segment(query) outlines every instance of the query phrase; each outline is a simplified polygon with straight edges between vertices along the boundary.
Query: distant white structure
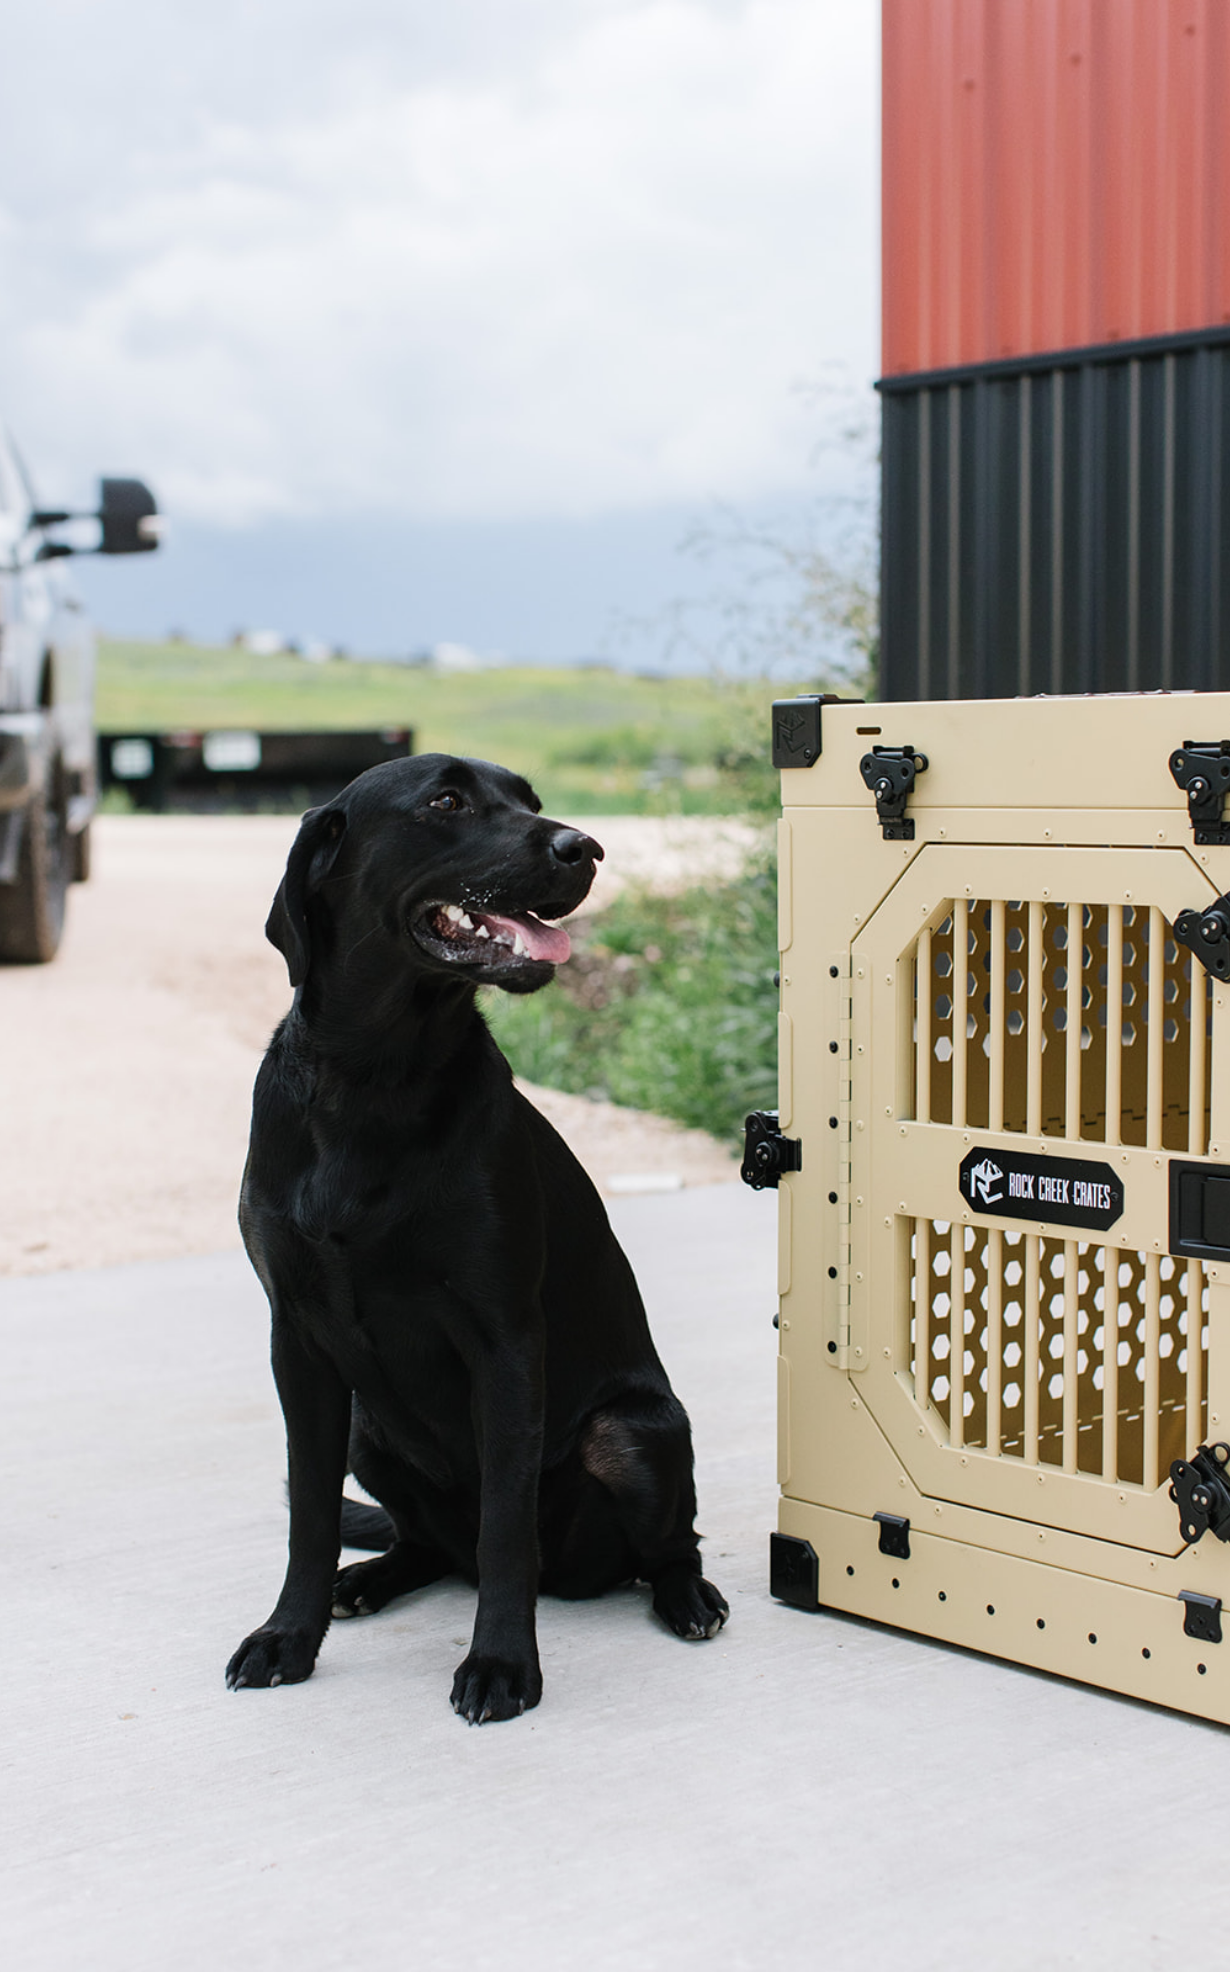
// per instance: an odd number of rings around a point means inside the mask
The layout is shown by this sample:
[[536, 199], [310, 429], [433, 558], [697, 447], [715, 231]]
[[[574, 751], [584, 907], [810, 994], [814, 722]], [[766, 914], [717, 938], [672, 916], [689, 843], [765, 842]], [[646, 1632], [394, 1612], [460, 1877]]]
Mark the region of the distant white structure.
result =
[[463, 644], [448, 642], [435, 644], [431, 652], [431, 663], [436, 670], [447, 673], [471, 672], [496, 667], [504, 662], [504, 654], [499, 652], [480, 653]]
[[303, 660], [310, 663], [321, 663], [328, 662], [334, 655], [333, 646], [326, 642], [315, 639], [309, 639], [303, 644], [300, 654]]
[[484, 668], [484, 659], [469, 647], [459, 643], [443, 642], [435, 645], [432, 650], [432, 662], [435, 669], [447, 673], [454, 673], [476, 671]]
[[281, 654], [287, 647], [286, 638], [282, 632], [270, 629], [260, 629], [243, 632], [239, 640], [243, 649], [254, 655], [262, 656]]

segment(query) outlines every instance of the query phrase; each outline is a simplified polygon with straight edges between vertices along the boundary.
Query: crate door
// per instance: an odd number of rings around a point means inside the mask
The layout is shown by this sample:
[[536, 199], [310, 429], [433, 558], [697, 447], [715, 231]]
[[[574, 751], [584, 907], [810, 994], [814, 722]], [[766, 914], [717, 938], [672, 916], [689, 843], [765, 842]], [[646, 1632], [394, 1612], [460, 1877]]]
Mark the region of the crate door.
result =
[[[851, 1333], [869, 1367], [858, 1380], [871, 1409], [921, 1490], [931, 1496], [1170, 1554], [1180, 1549], [1176, 1510], [1167, 1495], [1169, 1463], [1204, 1440], [1210, 1383], [1208, 1285], [1201, 1263], [1171, 1258], [1168, 1249], [1168, 1155], [1209, 1155], [1216, 1000], [1207, 973], [1173, 938], [1176, 913], [1212, 901], [1216, 888], [1185, 850], [1055, 850], [927, 845], [857, 938], [851, 951], [852, 1110], [850, 1139]], [[959, 1168], [974, 1153], [998, 1170], [1030, 1159], [1041, 1172], [1078, 1165], [1081, 1185], [1041, 1184], [1023, 1219], [963, 1197]], [[1109, 1170], [1122, 1192], [1122, 1210], [1110, 1229], [1059, 1223], [1045, 1195], [1091, 1198]]]

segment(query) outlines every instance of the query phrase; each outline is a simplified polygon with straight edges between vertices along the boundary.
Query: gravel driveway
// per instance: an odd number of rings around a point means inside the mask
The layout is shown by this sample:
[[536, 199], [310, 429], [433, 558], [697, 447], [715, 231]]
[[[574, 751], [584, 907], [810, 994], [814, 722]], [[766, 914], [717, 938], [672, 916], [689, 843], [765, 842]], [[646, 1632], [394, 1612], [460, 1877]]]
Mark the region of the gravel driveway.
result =
[[[263, 938], [263, 925], [296, 825], [291, 817], [100, 817], [95, 823], [95, 877], [70, 893], [68, 929], [60, 955], [50, 967], [0, 967], [0, 1086], [6, 1127], [0, 1135], [0, 1274], [26, 1274], [222, 1250], [238, 1243], [235, 1204], [245, 1151], [252, 1081], [270, 1031], [290, 1001], [283, 960]], [[530, 1090], [607, 1194], [728, 1180], [735, 1166], [731, 1152], [702, 1133], [684, 1131], [663, 1120], [554, 1092]], [[584, 822], [608, 850], [591, 902], [597, 908], [630, 878], [671, 889], [704, 875], [719, 879], [736, 870], [751, 833], [739, 822], [621, 817]]]

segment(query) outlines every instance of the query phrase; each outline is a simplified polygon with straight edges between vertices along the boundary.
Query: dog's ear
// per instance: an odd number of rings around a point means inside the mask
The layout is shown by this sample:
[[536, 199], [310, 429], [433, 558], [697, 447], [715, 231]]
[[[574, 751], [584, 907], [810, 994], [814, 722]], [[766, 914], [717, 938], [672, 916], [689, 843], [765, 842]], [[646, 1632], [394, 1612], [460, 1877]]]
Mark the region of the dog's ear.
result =
[[339, 808], [326, 807], [307, 811], [303, 819], [265, 927], [266, 937], [286, 957], [291, 985], [297, 989], [307, 976], [311, 956], [307, 904], [333, 863], [347, 825], [345, 812]]

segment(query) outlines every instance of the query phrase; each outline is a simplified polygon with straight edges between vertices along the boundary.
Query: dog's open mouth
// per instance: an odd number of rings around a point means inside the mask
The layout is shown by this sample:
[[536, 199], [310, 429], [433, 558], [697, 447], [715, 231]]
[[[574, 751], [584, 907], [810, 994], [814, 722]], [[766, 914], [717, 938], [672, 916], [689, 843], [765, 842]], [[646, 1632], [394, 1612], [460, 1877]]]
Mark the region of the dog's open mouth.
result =
[[503, 966], [516, 962], [558, 964], [568, 960], [572, 946], [567, 932], [559, 925], [548, 925], [532, 913], [500, 914], [451, 903], [434, 903], [417, 916], [412, 928], [427, 948], [451, 962]]

